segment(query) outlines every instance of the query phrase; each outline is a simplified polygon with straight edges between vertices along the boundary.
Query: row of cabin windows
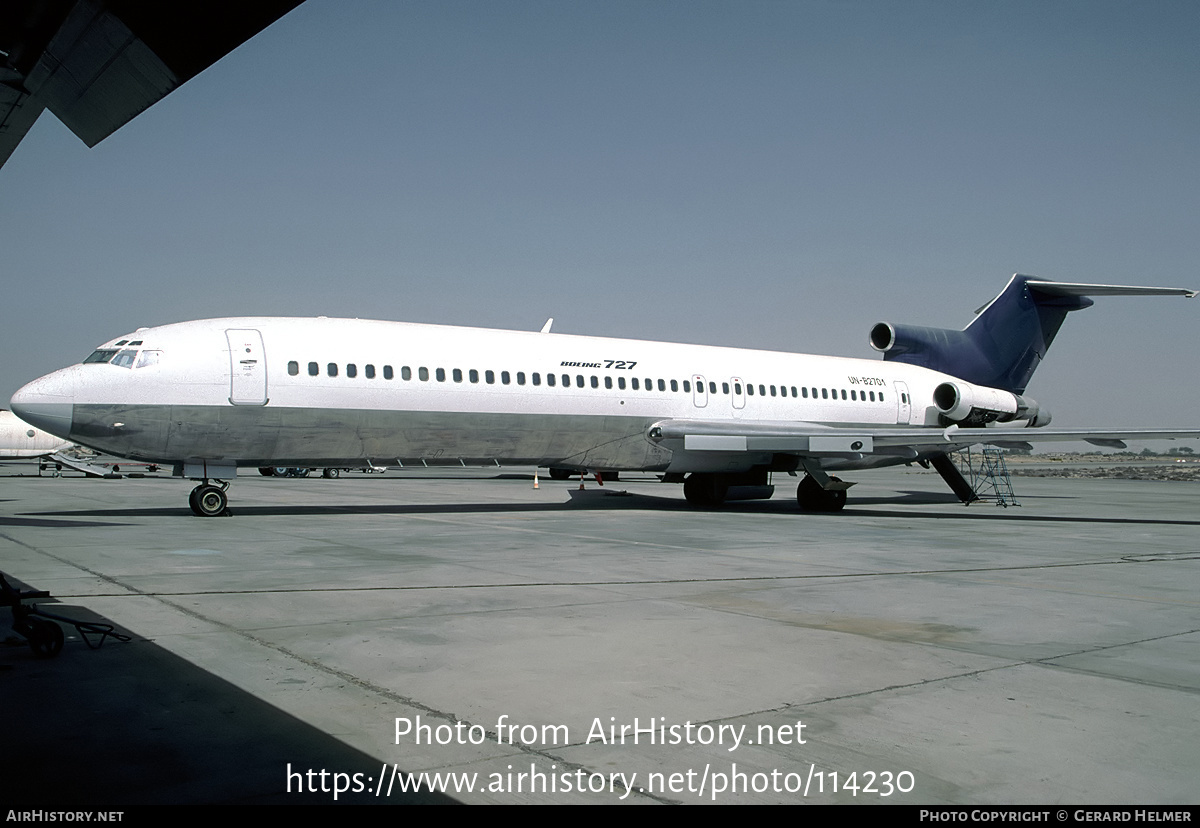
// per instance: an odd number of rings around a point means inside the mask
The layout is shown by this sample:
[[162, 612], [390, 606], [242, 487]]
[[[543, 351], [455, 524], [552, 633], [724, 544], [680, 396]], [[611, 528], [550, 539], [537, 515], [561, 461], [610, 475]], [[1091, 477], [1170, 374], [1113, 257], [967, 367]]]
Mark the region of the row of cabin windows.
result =
[[[742, 383], [736, 380], [733, 384], [733, 393], [739, 396], [743, 394], [763, 396], [794, 398], [883, 402], [884, 392], [791, 386]], [[629, 377], [628, 388], [632, 390], [665, 391], [692, 393], [692, 381]], [[574, 376], [574, 387], [584, 387], [626, 390], [628, 380], [623, 376], [613, 377], [586, 376], [578, 374]], [[549, 372], [544, 379], [547, 387], [572, 387], [572, 375], [565, 373], [558, 375]], [[357, 378], [359, 371], [356, 363], [345, 364], [344, 373], [347, 378]], [[363, 367], [363, 375], [369, 380], [377, 377], [376, 365], [366, 363]], [[497, 382], [497, 372], [487, 370], [482, 373], [483, 382], [490, 385]], [[543, 375], [534, 371], [528, 376], [529, 384], [540, 387], [543, 383]], [[469, 369], [465, 375], [470, 383], [480, 383], [481, 373], [475, 369]], [[513, 375], [508, 371], [501, 371], [498, 376], [501, 385], [512, 385]], [[326, 375], [336, 378], [341, 370], [338, 363], [326, 364]], [[415, 370], [419, 381], [429, 381], [431, 374], [428, 368], [420, 367]], [[320, 363], [308, 362], [307, 371], [309, 376], [319, 376], [321, 372]], [[435, 368], [432, 375], [439, 383], [447, 380], [447, 369]], [[450, 370], [450, 376], [455, 383], [464, 382], [464, 372], [458, 368]], [[392, 365], [383, 365], [381, 374], [386, 381], [395, 378]], [[408, 365], [400, 368], [401, 380], [412, 381], [413, 371]], [[296, 377], [301, 372], [298, 361], [289, 361], [288, 374]], [[516, 385], [524, 387], [527, 383], [526, 372], [515, 372]], [[714, 395], [718, 393], [718, 382], [709, 381], [707, 391]], [[730, 394], [730, 381], [719, 383], [721, 394]], [[705, 390], [702, 383], [696, 382], [696, 390], [702, 394]]]

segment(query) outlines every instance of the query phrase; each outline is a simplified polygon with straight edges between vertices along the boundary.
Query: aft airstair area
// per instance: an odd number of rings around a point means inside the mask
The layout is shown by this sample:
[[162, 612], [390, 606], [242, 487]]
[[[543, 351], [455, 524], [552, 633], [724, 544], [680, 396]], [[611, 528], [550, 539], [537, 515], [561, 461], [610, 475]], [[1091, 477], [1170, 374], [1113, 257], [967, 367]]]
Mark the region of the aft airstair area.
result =
[[1021, 505], [1016, 499], [1003, 450], [997, 447], [987, 446], [980, 449], [967, 448], [951, 454], [956, 466], [974, 491], [977, 501], [991, 502], [1004, 507]]

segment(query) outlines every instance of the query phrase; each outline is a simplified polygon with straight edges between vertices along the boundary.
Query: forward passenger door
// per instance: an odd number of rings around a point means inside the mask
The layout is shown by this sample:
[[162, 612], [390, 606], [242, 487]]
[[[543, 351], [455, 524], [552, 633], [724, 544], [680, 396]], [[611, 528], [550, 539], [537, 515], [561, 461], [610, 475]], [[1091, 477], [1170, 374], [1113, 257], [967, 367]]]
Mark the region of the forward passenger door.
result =
[[261, 333], [255, 329], [227, 329], [226, 334], [229, 347], [231, 378], [230, 402], [235, 405], [265, 405], [267, 401], [267, 380], [264, 347]]

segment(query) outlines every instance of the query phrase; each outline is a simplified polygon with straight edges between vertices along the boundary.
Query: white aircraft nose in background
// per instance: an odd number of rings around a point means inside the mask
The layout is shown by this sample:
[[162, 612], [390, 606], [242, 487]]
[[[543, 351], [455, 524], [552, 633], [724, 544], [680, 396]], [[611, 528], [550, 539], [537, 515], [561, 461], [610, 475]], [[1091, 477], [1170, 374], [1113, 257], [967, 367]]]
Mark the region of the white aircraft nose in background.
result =
[[72, 443], [45, 431], [37, 428], [10, 411], [0, 409], [0, 458], [15, 459], [30, 459], [44, 456], [70, 447]]

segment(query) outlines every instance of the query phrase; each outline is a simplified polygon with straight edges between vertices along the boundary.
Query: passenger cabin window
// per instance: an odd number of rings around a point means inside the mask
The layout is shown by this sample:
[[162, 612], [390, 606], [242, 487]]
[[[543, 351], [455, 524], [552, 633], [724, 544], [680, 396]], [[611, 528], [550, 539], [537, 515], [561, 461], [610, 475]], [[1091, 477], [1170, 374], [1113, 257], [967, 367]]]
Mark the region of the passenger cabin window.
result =
[[352, 363], [346, 366], [346, 374], [348, 378], [355, 378], [357, 375], [357, 366]]
[[308, 374], [314, 377], [319, 375], [319, 366], [317, 362], [308, 362]]
[[289, 361], [288, 366], [288, 371], [289, 375], [293, 376], [297, 376], [299, 373], [299, 365], [297, 361]]
[[421, 381], [429, 381], [429, 370], [425, 367], [420, 367], [418, 370], [418, 376]]
[[375, 378], [376, 374], [376, 370], [374, 364], [368, 364], [364, 366], [364, 373], [367, 379], [371, 379]]

